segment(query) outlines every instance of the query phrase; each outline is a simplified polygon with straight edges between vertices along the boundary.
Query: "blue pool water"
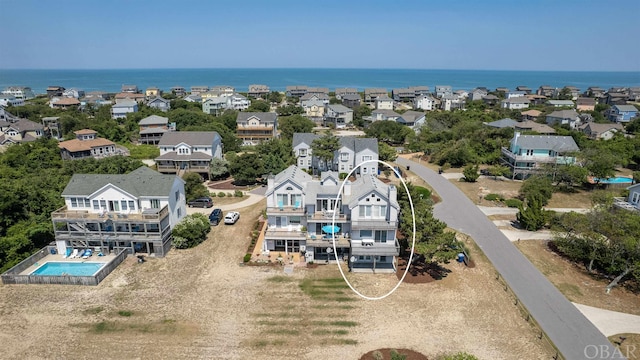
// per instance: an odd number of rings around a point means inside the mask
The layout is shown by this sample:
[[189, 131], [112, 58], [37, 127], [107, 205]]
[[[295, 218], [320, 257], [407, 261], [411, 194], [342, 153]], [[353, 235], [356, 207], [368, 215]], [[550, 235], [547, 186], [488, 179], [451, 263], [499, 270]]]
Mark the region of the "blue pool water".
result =
[[29, 275], [54, 276], [68, 275], [73, 276], [92, 276], [107, 263], [86, 262], [82, 263], [70, 262], [47, 262], [35, 270]]
[[594, 178], [594, 181], [598, 182], [602, 184], [622, 184], [627, 183], [631, 184], [632, 183], [632, 179], [631, 178], [623, 177], [611, 177], [613, 178], [602, 179]]

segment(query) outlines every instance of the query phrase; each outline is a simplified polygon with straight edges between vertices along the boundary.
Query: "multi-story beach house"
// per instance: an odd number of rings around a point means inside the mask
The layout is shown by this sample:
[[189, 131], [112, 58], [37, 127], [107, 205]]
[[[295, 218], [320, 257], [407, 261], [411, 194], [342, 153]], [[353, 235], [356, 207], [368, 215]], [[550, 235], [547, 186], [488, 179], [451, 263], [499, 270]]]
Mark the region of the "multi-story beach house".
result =
[[209, 178], [211, 160], [214, 158], [222, 159], [222, 141], [220, 136], [217, 132], [181, 131], [172, 131], [164, 133], [158, 144], [160, 151], [160, 156], [155, 159], [159, 173], [177, 174], [180, 176], [187, 172], [194, 172], [199, 174], [205, 178]]
[[538, 94], [536, 95], [540, 95], [548, 97], [552, 97], [555, 93], [555, 87], [552, 87], [547, 85], [543, 85], [539, 87], [536, 93]]
[[24, 104], [24, 100], [18, 98], [13, 95], [7, 94], [0, 94], [0, 106], [5, 106], [3, 107], [11, 106], [15, 106], [13, 107], [19, 106], [23, 106]]
[[427, 111], [431, 111], [435, 109], [436, 107], [436, 101], [432, 96], [428, 95], [421, 95], [419, 96], [414, 98], [413, 103], [414, 110], [415, 109], [419, 109]]
[[71, 89], [67, 89], [63, 92], [63, 96], [65, 97], [79, 99], [85, 97], [85, 91], [80, 89], [74, 88], [69, 88]]
[[289, 97], [301, 97], [307, 93], [308, 87], [309, 86], [303, 85], [293, 85], [291, 86], [286, 86], [286, 96]]
[[60, 122], [60, 117], [42, 117], [42, 124], [44, 128], [44, 134], [49, 137], [58, 140], [62, 139], [62, 126]]
[[145, 102], [146, 98], [144, 94], [136, 93], [120, 92], [122, 93], [119, 93], [114, 96], [115, 102], [116, 104], [122, 102], [132, 101], [132, 100], [137, 102], [138, 104], [142, 104]]
[[452, 95], [453, 93], [452, 86], [448, 85], [436, 85], [435, 87], [435, 91], [436, 97], [441, 98], [446, 95]]
[[0, 121], [0, 145], [3, 145], [19, 143], [35, 141], [36, 140], [44, 135], [44, 128], [41, 124], [25, 119], [20, 119], [14, 122]]
[[160, 110], [164, 112], [170, 110], [170, 101], [161, 97], [155, 97], [147, 102], [148, 107]]
[[353, 121], [353, 110], [343, 105], [337, 104], [328, 104], [325, 111], [324, 118], [324, 123], [326, 127], [329, 124], [333, 124], [336, 129], [343, 128], [350, 125]]
[[335, 96], [337, 100], [341, 100], [342, 101], [344, 96], [347, 95], [358, 95], [358, 99], [360, 97], [356, 88], [336, 88], [335, 91]]
[[277, 131], [278, 117], [276, 112], [239, 112], [236, 119], [237, 129], [237, 137], [241, 139], [245, 145], [254, 145], [263, 141], [272, 139], [277, 136]]
[[519, 96], [515, 97], [512, 97], [501, 101], [501, 107], [506, 109], [510, 109], [514, 110], [528, 108], [530, 104], [530, 100], [527, 97], [523, 96]]
[[[338, 171], [341, 173], [347, 173], [365, 161], [372, 160], [378, 160], [378, 143], [376, 138], [339, 137], [339, 149], [335, 151], [331, 164], [327, 164], [313, 155], [312, 145], [314, 140], [320, 138], [319, 135], [308, 133], [294, 133], [292, 143], [294, 155], [296, 157], [298, 167], [306, 170], [311, 169], [316, 173], [326, 170]], [[358, 168], [357, 173], [370, 174], [377, 174], [378, 168], [378, 162], [372, 162]]]
[[345, 94], [341, 96], [341, 98], [342, 104], [350, 108], [360, 107], [362, 99], [361, 98], [360, 94]]
[[139, 121], [139, 136], [138, 143], [143, 144], [148, 144], [157, 145], [161, 138], [163, 134], [169, 131], [169, 125], [168, 118], [156, 115], [151, 115], [145, 118], [144, 118]]
[[18, 86], [10, 86], [5, 88], [2, 92], [2, 94], [9, 95], [11, 95], [18, 99], [24, 100], [28, 100], [34, 98], [35, 98], [35, 94], [30, 87]]
[[128, 113], [133, 113], [138, 111], [138, 104], [135, 100], [123, 100], [113, 105], [111, 109], [112, 117], [113, 119], [124, 118], [126, 117]]
[[[347, 180], [340, 193], [341, 182], [337, 173], [328, 171], [321, 174], [319, 179], [314, 179], [296, 166], [291, 166], [282, 172], [268, 178], [267, 196], [267, 218], [268, 224], [263, 245], [263, 251], [278, 251], [288, 255], [292, 253], [300, 253], [308, 261], [333, 261], [340, 260], [347, 261], [352, 272], [395, 272], [399, 246], [395, 235], [398, 223], [399, 205], [397, 201], [397, 191], [394, 185], [387, 185], [376, 178], [375, 174], [362, 175], [354, 181]], [[333, 241], [335, 237], [336, 252], [333, 251]], [[335, 217], [335, 227], [331, 226]]]
[[209, 87], [207, 86], [191, 86], [190, 91], [192, 95], [199, 95], [205, 93], [209, 91]]
[[240, 111], [248, 109], [252, 103], [247, 98], [239, 94], [233, 94], [231, 95], [223, 95], [208, 97], [203, 101], [202, 106], [203, 112], [214, 115], [218, 115], [222, 114], [225, 110], [240, 110]]
[[139, 94], [139, 88], [136, 86], [138, 85], [123, 84], [121, 87], [121, 93]]
[[578, 97], [576, 101], [576, 109], [579, 111], [594, 111], [597, 103], [595, 99], [586, 97]]
[[61, 86], [48, 86], [46, 90], [46, 93], [49, 98], [56, 97], [62, 97], [65, 90], [65, 88]]
[[614, 105], [609, 109], [608, 116], [609, 120], [615, 122], [623, 122], [625, 123], [638, 116], [638, 110], [635, 106], [631, 105]]
[[142, 253], [160, 257], [164, 256], [171, 248], [171, 230], [186, 214], [184, 181], [175, 175], [163, 175], [145, 166], [124, 175], [88, 174], [74, 174], [62, 193], [66, 205], [51, 214], [58, 252], [64, 254], [66, 248], [90, 249], [99, 248], [104, 253], [118, 253], [123, 250], [127, 251], [131, 254]]
[[270, 89], [269, 86], [260, 84], [250, 84], [248, 88], [248, 96], [255, 98], [266, 98], [269, 93], [270, 93]]
[[124, 154], [116, 148], [116, 144], [109, 140], [104, 138], [97, 137], [97, 132], [90, 129], [83, 129], [74, 132], [76, 138], [71, 140], [63, 141], [58, 144], [61, 154], [62, 159], [66, 160], [79, 159], [91, 157], [98, 159], [118, 155]]
[[325, 107], [329, 104], [330, 100], [328, 95], [321, 93], [310, 93], [308, 92], [300, 98], [300, 105], [304, 110], [304, 116], [313, 121], [319, 124], [323, 121]]
[[178, 97], [182, 97], [186, 95], [187, 93], [185, 88], [181, 86], [175, 86], [171, 88], [171, 93]]
[[413, 130], [417, 132], [424, 124], [426, 119], [425, 113], [423, 112], [409, 110], [400, 115], [395, 121], [399, 123], [409, 127]]
[[589, 122], [579, 127], [580, 131], [584, 133], [588, 138], [595, 140], [608, 140], [614, 137], [616, 133], [620, 133], [624, 134], [624, 128], [622, 124], [618, 123], [599, 123]]
[[378, 97], [383, 96], [387, 96], [388, 98], [388, 94], [387, 89], [381, 88], [365, 88], [364, 91], [364, 102], [367, 104], [374, 104]]
[[162, 92], [159, 88], [155, 87], [148, 87], [145, 91], [145, 95], [147, 99], [151, 99], [162, 96]]
[[559, 110], [551, 113], [546, 116], [546, 123], [551, 126], [557, 124], [563, 125], [567, 125], [573, 129], [580, 125], [581, 121], [579, 114], [574, 110]]
[[538, 171], [544, 166], [550, 164], [574, 164], [577, 158], [572, 154], [580, 150], [579, 149], [573, 138], [569, 136], [531, 135], [522, 135], [516, 131], [510, 143], [509, 148], [502, 148], [501, 153], [501, 160], [503, 164], [509, 167], [513, 178], [525, 178]]
[[376, 98], [375, 103], [375, 109], [380, 110], [393, 110], [394, 106], [394, 100], [390, 98], [385, 94], [386, 95], [381, 95]]

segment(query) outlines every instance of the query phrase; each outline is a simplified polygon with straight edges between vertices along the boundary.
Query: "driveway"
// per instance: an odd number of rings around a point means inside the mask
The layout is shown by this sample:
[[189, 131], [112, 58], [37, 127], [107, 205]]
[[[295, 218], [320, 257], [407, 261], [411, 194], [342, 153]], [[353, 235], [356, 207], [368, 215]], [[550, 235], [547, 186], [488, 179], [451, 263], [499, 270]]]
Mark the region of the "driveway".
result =
[[451, 182], [435, 172], [415, 162], [399, 157], [395, 162], [404, 166], [409, 165], [414, 173], [424, 179], [436, 191], [443, 201], [434, 207], [434, 216], [448, 224], [448, 226], [471, 236], [543, 330], [550, 338], [563, 356], [567, 359], [581, 359], [585, 357], [585, 352], [595, 347], [603, 350], [599, 354], [608, 355], [600, 359], [606, 359], [615, 354], [614, 347], [598, 329], [542, 275], [493, 223], [457, 188]]

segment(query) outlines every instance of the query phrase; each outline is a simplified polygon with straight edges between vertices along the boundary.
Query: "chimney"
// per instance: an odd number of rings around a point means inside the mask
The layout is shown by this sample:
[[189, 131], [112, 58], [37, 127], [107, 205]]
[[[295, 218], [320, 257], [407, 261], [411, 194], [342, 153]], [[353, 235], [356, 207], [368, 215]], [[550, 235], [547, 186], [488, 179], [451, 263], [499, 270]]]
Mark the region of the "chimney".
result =
[[397, 187], [396, 189], [395, 185], [389, 185], [389, 194], [388, 192], [389, 202], [390, 204], [396, 202], [397, 202]]
[[350, 180], [346, 180], [344, 184], [343, 191], [343, 195], [346, 196], [350, 196], [351, 194], [351, 182]]
[[268, 190], [272, 190], [274, 188], [275, 182], [275, 176], [272, 174], [270, 174], [267, 178], [267, 188]]

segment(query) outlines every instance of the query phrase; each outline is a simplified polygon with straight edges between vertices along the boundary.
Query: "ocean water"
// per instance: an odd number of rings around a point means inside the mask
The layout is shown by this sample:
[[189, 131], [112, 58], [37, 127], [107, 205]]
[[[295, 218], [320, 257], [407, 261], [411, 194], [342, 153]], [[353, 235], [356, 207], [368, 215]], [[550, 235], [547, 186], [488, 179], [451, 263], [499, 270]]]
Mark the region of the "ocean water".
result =
[[506, 87], [513, 90], [520, 85], [528, 86], [535, 91], [541, 84], [556, 87], [575, 86], [584, 91], [591, 86], [598, 86], [602, 88], [640, 86], [640, 72], [499, 71], [491, 70], [430, 70], [408, 69], [277, 69], [125, 69], [103, 70], [0, 70], [0, 89], [10, 86], [29, 86], [37, 93], [44, 93], [47, 87], [53, 85], [92, 91], [119, 92], [123, 84], [135, 84], [142, 90], [152, 86], [168, 91], [172, 86], [184, 86], [188, 91], [191, 86], [204, 85], [208, 86], [227, 85], [235, 87], [237, 91], [247, 91], [249, 84], [267, 84], [272, 90], [283, 91], [289, 85], [305, 85], [315, 87], [327, 87], [331, 90], [340, 87], [354, 87], [361, 91], [368, 87], [379, 87], [388, 89], [420, 85], [427, 85], [433, 90], [436, 85], [451, 85], [456, 90], [461, 89], [470, 90], [481, 85], [490, 89], [498, 87]]

